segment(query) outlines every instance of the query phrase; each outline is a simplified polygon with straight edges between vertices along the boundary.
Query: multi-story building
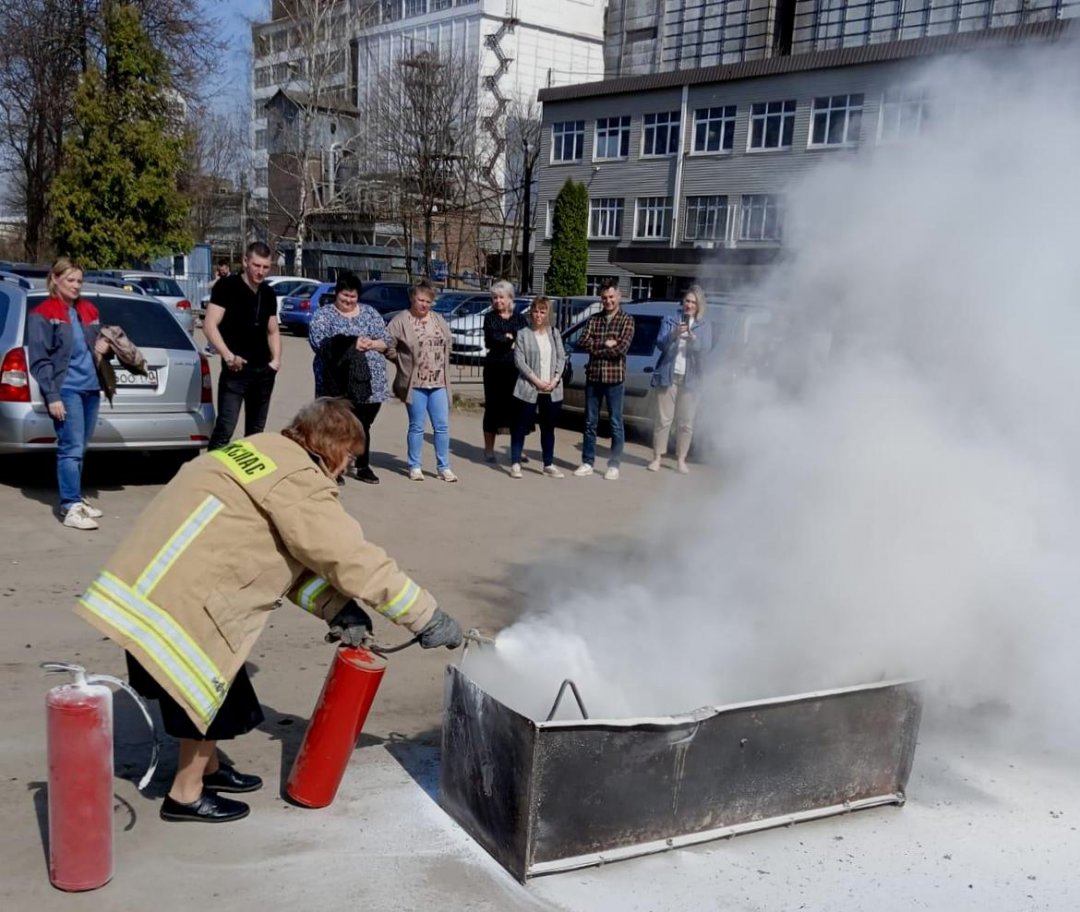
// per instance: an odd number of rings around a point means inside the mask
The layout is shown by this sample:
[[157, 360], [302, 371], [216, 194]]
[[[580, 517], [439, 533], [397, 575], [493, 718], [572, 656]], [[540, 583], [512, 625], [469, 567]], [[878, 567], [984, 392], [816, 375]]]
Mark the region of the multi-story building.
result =
[[[469, 68], [475, 81], [477, 102], [475, 135], [486, 143], [485, 166], [492, 183], [504, 182], [512, 163], [504, 146], [506, 118], [531, 113], [539, 117], [536, 100], [538, 89], [555, 83], [580, 82], [603, 78], [604, 0], [341, 0], [323, 0], [322, 6], [335, 6], [338, 24], [330, 30], [339, 44], [323, 58], [335, 61], [324, 76], [315, 108], [336, 107], [339, 120], [351, 111], [360, 119], [352, 135], [364, 129], [365, 117], [375, 106], [372, 93], [385, 91], [387, 71], [404, 62], [431, 52]], [[271, 191], [274, 108], [284, 99], [310, 96], [310, 68], [296, 24], [305, 7], [319, 0], [274, 0], [271, 21], [253, 26], [254, 47], [252, 137], [254, 151], [254, 194], [272, 209], [278, 193]], [[334, 159], [330, 149], [313, 149], [311, 167], [321, 172]], [[371, 242], [394, 231], [394, 226], [373, 223], [361, 231]]]
[[[803, 50], [713, 66], [670, 70], [542, 90], [543, 126], [538, 197], [538, 237], [533, 286], [540, 290], [549, 263], [553, 204], [567, 178], [585, 184], [589, 193], [588, 291], [594, 293], [604, 278], [617, 277], [623, 292], [636, 298], [673, 294], [696, 278], [717, 289], [738, 287], [759, 278], [783, 252], [785, 187], [824, 159], [895, 141], [920, 130], [934, 100], [904, 88], [929, 57], [966, 52], [1007, 53], [1011, 45], [1077, 35], [1080, 4], [1066, 0], [1031, 2], [1008, 18], [995, 19], [989, 0], [978, 6], [983, 29], [968, 29], [969, 20], [952, 16], [950, 26], [941, 34], [932, 8], [922, 16], [919, 37], [911, 36], [910, 8], [890, 0], [894, 9], [889, 30], [850, 26], [861, 12], [877, 22], [880, 3], [841, 4], [832, 0], [799, 0], [798, 9], [814, 7], [817, 14], [793, 18], [789, 46]], [[950, 4], [951, 13], [975, 10], [975, 3]]]

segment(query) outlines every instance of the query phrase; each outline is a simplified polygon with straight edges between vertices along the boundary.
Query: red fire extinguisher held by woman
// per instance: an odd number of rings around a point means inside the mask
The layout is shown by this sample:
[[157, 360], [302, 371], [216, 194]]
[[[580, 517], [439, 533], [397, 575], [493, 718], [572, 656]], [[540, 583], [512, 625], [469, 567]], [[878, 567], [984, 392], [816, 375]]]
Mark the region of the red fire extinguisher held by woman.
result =
[[[63, 891], [89, 891], [105, 885], [113, 876], [113, 736], [112, 692], [105, 684], [117, 685], [134, 697], [153, 733], [153, 722], [144, 702], [124, 681], [108, 675], [88, 674], [84, 668], [76, 664], [42, 663], [45, 673], [68, 673], [73, 681], [53, 688], [47, 693], [48, 808], [49, 875], [52, 885]], [[158, 761], [158, 743], [154, 737], [150, 766], [137, 787], [141, 790], [150, 782]]]

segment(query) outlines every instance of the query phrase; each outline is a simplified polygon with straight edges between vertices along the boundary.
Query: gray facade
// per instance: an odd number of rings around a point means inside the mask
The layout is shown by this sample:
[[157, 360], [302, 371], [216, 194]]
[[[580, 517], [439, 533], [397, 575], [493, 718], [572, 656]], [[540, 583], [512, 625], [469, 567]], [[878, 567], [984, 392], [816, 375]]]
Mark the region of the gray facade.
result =
[[[970, 51], [1007, 54], [1004, 45], [1077, 36], [1076, 23], [1057, 22], [815, 53], [709, 68], [618, 79], [542, 91], [543, 129], [538, 195], [538, 235], [533, 288], [541, 290], [550, 259], [551, 212], [557, 195], [568, 178], [586, 185], [590, 196], [589, 291], [604, 277], [618, 278], [622, 292], [635, 298], [675, 294], [696, 278], [712, 290], [730, 290], [755, 282], [784, 254], [783, 211], [785, 188], [809, 169], [836, 156], [870, 153], [877, 146], [916, 132], [930, 100], [904, 90], [929, 56]], [[679, 116], [679, 142], [657, 156], [656, 114]], [[629, 143], [611, 139], [628, 116]], [[616, 225], [618, 206], [608, 201], [622, 201], [622, 222]], [[580, 148], [574, 135], [582, 124]]]

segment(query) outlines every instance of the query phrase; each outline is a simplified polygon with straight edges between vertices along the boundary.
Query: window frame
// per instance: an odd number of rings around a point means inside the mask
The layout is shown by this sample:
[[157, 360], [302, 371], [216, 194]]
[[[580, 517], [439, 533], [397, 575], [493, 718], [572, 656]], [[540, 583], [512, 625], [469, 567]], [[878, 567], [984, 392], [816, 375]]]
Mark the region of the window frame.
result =
[[[694, 109], [694, 116], [693, 137], [689, 154], [693, 156], [720, 155], [733, 155], [737, 114], [737, 105], [723, 105]], [[708, 124], [715, 122], [721, 123], [721, 145], [719, 149], [698, 148], [699, 126]], [[722, 112], [718, 118], [710, 116], [716, 111]], [[709, 130], [706, 125], [705, 136], [707, 141]], [[704, 118], [700, 116], [703, 112], [708, 116]]]
[[[575, 164], [584, 161], [585, 120], [551, 122], [551, 141], [550, 164]], [[574, 146], [580, 143], [577, 156], [568, 158], [562, 157], [556, 157], [556, 149], [564, 150], [567, 140], [570, 136], [575, 138]]]
[[[780, 243], [783, 238], [783, 225], [785, 210], [783, 197], [779, 194], [765, 193], [742, 194], [740, 201], [739, 232], [738, 237], [739, 243]], [[748, 223], [753, 217], [754, 206], [746, 201], [759, 199], [764, 201], [761, 211], [761, 237], [751, 236], [747, 230]], [[765, 229], [769, 222], [770, 209], [774, 211], [776, 229], [775, 236], [765, 236]]]
[[[811, 104], [810, 122], [807, 139], [807, 149], [837, 149], [857, 147], [861, 141], [863, 116], [865, 111], [865, 93], [849, 93], [840, 95], [820, 96], [814, 97]], [[833, 118], [836, 113], [843, 116], [843, 139], [839, 142], [828, 141], [832, 131]], [[825, 141], [819, 142], [814, 139], [819, 116], [823, 114], [825, 124]], [[857, 115], [856, 119], [855, 136], [852, 140], [849, 136], [853, 114]], [[844, 99], [844, 104], [840, 106], [833, 104], [839, 99]], [[851, 99], [860, 99], [856, 105]]]
[[[630, 151], [631, 115], [620, 115], [615, 117], [597, 118], [594, 123], [594, 134], [593, 161], [597, 162], [629, 160]], [[609, 142], [614, 137], [610, 134], [614, 133], [618, 140], [620, 154], [616, 156], [608, 156], [598, 154], [601, 147], [601, 129], [608, 135], [603, 136], [604, 142]], [[619, 122], [617, 127], [609, 126], [613, 122]], [[601, 128], [602, 123], [606, 125]]]
[[[673, 200], [671, 196], [652, 196], [635, 198], [635, 207], [633, 231], [632, 239], [646, 241], [665, 241], [670, 240], [672, 234], [673, 210]], [[660, 234], [651, 233], [647, 234], [640, 232], [641, 218], [644, 212], [647, 224], [652, 222], [657, 211], [660, 215], [660, 230], [664, 233]], [[665, 200], [666, 204], [644, 206], [641, 204]]]
[[[725, 242], [729, 234], [733, 208], [729, 194], [707, 194], [689, 196], [685, 197], [684, 214], [684, 225], [682, 239], [686, 241], [715, 242]], [[701, 210], [705, 212], [704, 221], [709, 222], [708, 209], [723, 209], [723, 216], [721, 230], [719, 235], [701, 235], [696, 233], [696, 227], [700, 227], [702, 220], [702, 216], [696, 216], [695, 223], [695, 232], [691, 233], [691, 200], [709, 201], [718, 200], [724, 201], [716, 206], [700, 205], [692, 207], [696, 210]]]
[[[589, 204], [589, 216], [587, 240], [620, 240], [623, 233], [623, 223], [625, 212], [625, 197], [590, 197]], [[614, 233], [606, 234], [594, 233], [594, 217], [610, 217], [613, 215], [615, 222]], [[602, 205], [611, 203], [615, 205]]]
[[[798, 106], [797, 99], [786, 99], [779, 101], [757, 102], [751, 104], [750, 115], [748, 124], [746, 152], [755, 154], [791, 150], [794, 146], [794, 129]], [[768, 122], [770, 117], [780, 118], [779, 144], [774, 146], [764, 144], [768, 134]], [[760, 120], [762, 124], [762, 146], [753, 146], [755, 122]], [[770, 111], [769, 107], [776, 105], [782, 106], [779, 111]], [[788, 143], [784, 142], [785, 131], [789, 132]], [[760, 113], [755, 112], [759, 107], [765, 109]]]
[[[671, 157], [679, 154], [682, 148], [681, 114], [679, 110], [671, 111], [651, 112], [642, 115], [642, 130], [640, 152], [641, 157], [650, 159]], [[660, 152], [652, 152], [646, 151], [647, 141], [651, 134], [653, 141], [652, 146], [656, 147], [656, 134], [659, 129], [665, 129], [667, 138], [666, 145], [668, 151]], [[654, 119], [662, 117], [668, 119], [661, 123]], [[654, 118], [653, 123], [649, 123], [649, 118]]]
[[[898, 88], [884, 90], [881, 95], [877, 122], [876, 141], [877, 145], [890, 145], [911, 140], [921, 135], [925, 127], [929, 112], [930, 101], [928, 89], [922, 88]], [[917, 112], [916, 125], [914, 131], [903, 133], [899, 128], [903, 120], [903, 109], [913, 105]], [[892, 136], [886, 138], [886, 120], [890, 106], [898, 110], [896, 122], [897, 128]]]

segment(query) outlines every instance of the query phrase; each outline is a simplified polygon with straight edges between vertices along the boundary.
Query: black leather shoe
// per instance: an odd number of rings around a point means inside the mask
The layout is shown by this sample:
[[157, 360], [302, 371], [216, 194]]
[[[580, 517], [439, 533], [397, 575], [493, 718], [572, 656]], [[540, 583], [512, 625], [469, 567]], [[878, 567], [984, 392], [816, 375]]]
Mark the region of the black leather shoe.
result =
[[355, 469], [354, 477], [358, 480], [365, 483], [375, 485], [380, 483], [378, 476], [372, 471], [370, 467], [365, 467]]
[[214, 773], [203, 776], [203, 787], [219, 792], [238, 793], [254, 792], [262, 787], [263, 783], [261, 778], [252, 774], [243, 774], [228, 766], [222, 765]]
[[210, 823], [219, 823], [235, 821], [248, 816], [250, 809], [247, 804], [220, 796], [205, 790], [202, 795], [196, 802], [189, 804], [182, 803], [168, 797], [163, 800], [160, 811], [161, 819], [173, 822], [192, 821]]

